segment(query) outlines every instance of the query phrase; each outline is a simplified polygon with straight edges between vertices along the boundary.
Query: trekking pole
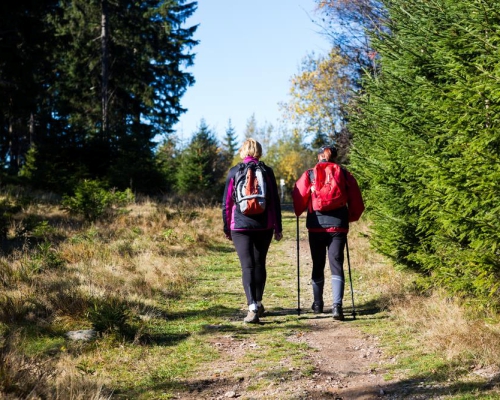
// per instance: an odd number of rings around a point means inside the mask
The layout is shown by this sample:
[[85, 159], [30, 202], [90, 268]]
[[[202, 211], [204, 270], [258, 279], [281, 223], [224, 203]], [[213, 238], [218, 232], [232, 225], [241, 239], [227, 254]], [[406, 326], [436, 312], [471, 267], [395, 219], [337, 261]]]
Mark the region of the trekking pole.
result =
[[299, 251], [299, 218], [297, 215], [296, 220], [296, 228], [297, 248], [296, 252], [297, 254], [297, 302], [298, 306], [297, 310], [298, 312], [298, 316], [300, 316], [300, 310], [301, 312], [300, 305], [300, 269], [299, 264], [300, 266]]
[[349, 250], [347, 236], [346, 237], [346, 250], [347, 254], [348, 268], [350, 284], [351, 293], [352, 303], [352, 313], [353, 319], [356, 319], [356, 315], [354, 302], [353, 285], [352, 280], [350, 263]]

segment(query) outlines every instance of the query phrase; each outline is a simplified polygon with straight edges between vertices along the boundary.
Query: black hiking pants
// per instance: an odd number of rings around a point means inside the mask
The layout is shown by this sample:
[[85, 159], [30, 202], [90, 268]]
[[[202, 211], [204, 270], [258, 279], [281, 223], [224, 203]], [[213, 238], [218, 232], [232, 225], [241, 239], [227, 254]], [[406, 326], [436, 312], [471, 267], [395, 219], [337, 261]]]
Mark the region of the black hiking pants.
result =
[[324, 272], [326, 260], [328, 254], [329, 265], [331, 273], [333, 302], [335, 304], [342, 304], [344, 289], [344, 283], [345, 279], [343, 266], [344, 262], [344, 250], [346, 243], [347, 233], [343, 232], [309, 232], [309, 243], [313, 265], [311, 277], [313, 285], [313, 289], [316, 289], [315, 296], [315, 301], [319, 301], [319, 298], [323, 296], [323, 289], [325, 276]]
[[247, 300], [248, 305], [258, 301], [262, 301], [263, 294], [267, 276], [266, 269], [266, 256], [272, 240], [273, 234], [273, 230], [235, 231], [231, 231], [232, 240], [240, 261], [242, 272], [242, 281]]

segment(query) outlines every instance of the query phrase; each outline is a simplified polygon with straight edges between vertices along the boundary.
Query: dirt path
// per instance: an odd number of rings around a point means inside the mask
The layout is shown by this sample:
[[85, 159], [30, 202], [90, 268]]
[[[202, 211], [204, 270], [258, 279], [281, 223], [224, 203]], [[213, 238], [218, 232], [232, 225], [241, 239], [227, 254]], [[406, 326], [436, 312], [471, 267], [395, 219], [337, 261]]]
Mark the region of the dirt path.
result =
[[308, 355], [313, 360], [317, 370], [313, 376], [314, 385], [310, 387], [306, 398], [311, 399], [333, 398], [350, 399], [375, 399], [384, 394], [382, 373], [378, 368], [381, 356], [381, 352], [377, 346], [376, 338], [362, 334], [357, 330], [350, 327], [348, 322], [335, 322], [329, 315], [322, 318], [308, 320], [308, 325], [312, 328], [310, 332], [304, 335], [303, 340], [312, 348], [318, 350]]
[[[254, 365], [244, 365], [243, 360], [246, 354], [259, 346], [251, 335], [241, 336], [228, 332], [216, 333], [211, 341], [221, 357], [185, 383], [189, 388], [189, 392], [178, 393], [177, 399], [225, 399], [229, 398], [248, 399], [322, 399], [363, 400], [385, 398], [397, 398], [389, 396], [384, 387], [383, 371], [380, 366], [384, 362], [382, 353], [378, 346], [377, 338], [363, 333], [351, 322], [351, 316], [346, 313], [346, 320], [342, 322], [333, 320], [325, 306], [325, 314], [316, 315], [309, 309], [303, 309], [299, 318], [305, 328], [294, 331], [288, 340], [297, 343], [307, 344], [308, 350], [304, 357], [313, 370], [294, 367], [292, 362], [282, 361], [279, 369], [271, 370], [265, 369], [259, 372], [259, 368]], [[267, 324], [279, 324], [296, 311], [291, 309], [286, 312], [274, 311], [272, 305], [261, 322], [264, 329]], [[307, 272], [310, 261], [308, 246], [305, 240], [301, 240], [301, 263]], [[301, 306], [304, 307], [311, 302], [310, 286], [304, 285]], [[234, 323], [241, 324], [241, 320], [245, 314], [242, 309], [241, 315], [235, 316]], [[296, 254], [289, 252], [286, 257], [295, 258]], [[217, 331], [217, 327], [212, 328]]]
[[[312, 374], [304, 374], [301, 370], [285, 364], [281, 366], [287, 373], [277, 376], [272, 383], [268, 383], [273, 371], [264, 371], [250, 378], [243, 375], [236, 375], [234, 371], [241, 367], [240, 361], [246, 352], [250, 352], [258, 345], [251, 340], [237, 339], [230, 335], [220, 335], [212, 343], [219, 351], [221, 356], [218, 361], [210, 365], [208, 370], [199, 373], [196, 378], [189, 382], [190, 393], [178, 393], [177, 399], [225, 399], [229, 398], [250, 399], [322, 399], [363, 400], [385, 398], [384, 382], [379, 365], [382, 355], [377, 346], [376, 338], [364, 334], [350, 326], [349, 321], [339, 322], [333, 320], [328, 313], [318, 316], [308, 312], [300, 317], [309, 329], [297, 332], [288, 340], [307, 344], [311, 349], [305, 357], [314, 367]], [[267, 387], [262, 387], [262, 382], [266, 382]], [[271, 315], [266, 318], [280, 318]]]

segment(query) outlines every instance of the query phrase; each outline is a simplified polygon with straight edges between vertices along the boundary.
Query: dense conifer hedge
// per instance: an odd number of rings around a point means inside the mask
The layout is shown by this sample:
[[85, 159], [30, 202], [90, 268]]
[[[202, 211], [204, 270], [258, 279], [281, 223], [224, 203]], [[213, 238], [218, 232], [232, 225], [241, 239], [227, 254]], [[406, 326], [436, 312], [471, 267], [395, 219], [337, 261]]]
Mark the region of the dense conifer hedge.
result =
[[388, 33], [373, 35], [380, 68], [376, 74], [366, 79], [364, 86], [365, 91], [349, 126], [353, 134], [352, 167], [364, 188], [364, 194], [373, 224], [373, 239], [376, 247], [402, 264], [422, 273], [428, 283], [447, 287], [453, 291], [497, 306], [500, 269], [500, 12], [497, 1], [429, 0], [385, 1], [390, 18]]

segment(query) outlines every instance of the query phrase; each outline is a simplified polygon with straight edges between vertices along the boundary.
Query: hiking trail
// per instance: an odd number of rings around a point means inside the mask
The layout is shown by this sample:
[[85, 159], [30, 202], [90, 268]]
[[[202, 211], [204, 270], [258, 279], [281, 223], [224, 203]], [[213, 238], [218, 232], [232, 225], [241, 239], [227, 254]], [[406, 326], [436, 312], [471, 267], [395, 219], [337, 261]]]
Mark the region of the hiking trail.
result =
[[[394, 396], [397, 390], [392, 386], [390, 394], [386, 388], [391, 382], [384, 381], [384, 371], [381, 366], [392, 361], [386, 359], [378, 345], [378, 338], [364, 333], [357, 327], [352, 324], [351, 307], [351, 295], [346, 281], [346, 293], [344, 299], [346, 318], [343, 322], [333, 320], [325, 298], [325, 313], [315, 315], [310, 308], [312, 301], [311, 287], [307, 284], [301, 288], [301, 315], [297, 316], [297, 310], [275, 310], [271, 304], [264, 302], [266, 313], [259, 323], [263, 330], [268, 325], [279, 323], [285, 316], [296, 315], [305, 327], [292, 332], [288, 339], [293, 342], [307, 344], [304, 357], [313, 367], [312, 372], [306, 373], [285, 360], [281, 362], [281, 370], [289, 371], [284, 375], [271, 381], [264, 379], [277, 372], [268, 370], [256, 371], [256, 367], [251, 363], [245, 364], [240, 361], [246, 354], [259, 346], [250, 335], [242, 337], [222, 329], [217, 333], [218, 326], [212, 327], [216, 333], [210, 341], [220, 355], [219, 359], [207, 365], [186, 382], [189, 392], [177, 392], [176, 399], [315, 399], [360, 400], [409, 398]], [[300, 237], [300, 251], [301, 275], [307, 275], [310, 270], [310, 258], [307, 239]], [[245, 329], [242, 319], [247, 311], [242, 309], [231, 322]], [[296, 264], [296, 251], [288, 251], [285, 256], [290, 265]], [[294, 242], [290, 238], [287, 243], [279, 243], [282, 248], [291, 247]], [[357, 310], [357, 319], [363, 319], [363, 310]], [[235, 369], [244, 372], [235, 374]], [[346, 260], [346, 279], [348, 279]]]

